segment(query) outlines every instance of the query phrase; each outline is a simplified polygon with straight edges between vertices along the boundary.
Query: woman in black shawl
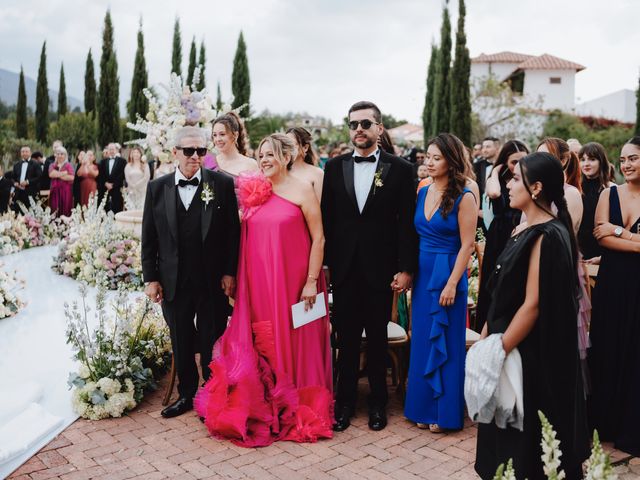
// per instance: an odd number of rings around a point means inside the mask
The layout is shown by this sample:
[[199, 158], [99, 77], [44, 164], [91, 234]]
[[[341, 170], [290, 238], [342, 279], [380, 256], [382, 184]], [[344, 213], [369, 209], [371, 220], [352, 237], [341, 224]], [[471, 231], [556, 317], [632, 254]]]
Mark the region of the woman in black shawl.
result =
[[[533, 153], [520, 160], [508, 185], [511, 208], [522, 210], [526, 215], [528, 223], [520, 227], [508, 242], [491, 275], [489, 286], [494, 292], [482, 336], [503, 332], [502, 343], [507, 355], [517, 346], [522, 359], [524, 410], [523, 432], [511, 427], [502, 429], [493, 424], [479, 424], [475, 469], [483, 479], [492, 479], [498, 466], [512, 458], [517, 478], [539, 479], [546, 478], [542, 469], [541, 426], [537, 411], [542, 411], [554, 427], [562, 449], [561, 466], [569, 479], [582, 478], [581, 464], [588, 456], [588, 441], [583, 391], [579, 363], [576, 320], [577, 308], [576, 242], [563, 190], [564, 178], [560, 162], [549, 153]], [[558, 215], [552, 214], [552, 203], [557, 207]]]

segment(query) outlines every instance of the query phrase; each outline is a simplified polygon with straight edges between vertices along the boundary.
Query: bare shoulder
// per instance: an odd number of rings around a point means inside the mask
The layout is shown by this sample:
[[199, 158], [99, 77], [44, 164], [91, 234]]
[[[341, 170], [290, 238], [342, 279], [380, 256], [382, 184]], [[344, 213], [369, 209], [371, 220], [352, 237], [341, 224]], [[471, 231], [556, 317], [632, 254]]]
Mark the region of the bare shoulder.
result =
[[246, 156], [243, 156], [243, 166], [245, 170], [258, 170], [258, 164], [256, 160], [254, 158]]
[[291, 197], [292, 201], [300, 206], [309, 205], [310, 201], [318, 202], [315, 192], [312, 185], [309, 181], [290, 175], [289, 187], [287, 190], [287, 195]]

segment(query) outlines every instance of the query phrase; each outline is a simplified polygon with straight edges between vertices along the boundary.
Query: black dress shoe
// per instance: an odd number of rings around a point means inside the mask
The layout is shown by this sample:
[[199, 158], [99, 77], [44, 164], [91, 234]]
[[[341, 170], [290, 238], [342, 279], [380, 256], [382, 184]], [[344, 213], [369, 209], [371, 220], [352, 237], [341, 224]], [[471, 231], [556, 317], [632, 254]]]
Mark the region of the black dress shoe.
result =
[[368, 425], [370, 429], [374, 431], [378, 431], [382, 430], [386, 427], [387, 423], [387, 419], [386, 414], [384, 410], [374, 410], [369, 412], [369, 420]]
[[193, 409], [193, 404], [192, 399], [181, 397], [175, 402], [169, 406], [162, 410], [161, 415], [165, 418], [170, 418], [178, 416], [183, 414], [188, 411]]
[[333, 427], [333, 431], [340, 432], [346, 430], [350, 425], [350, 419], [354, 414], [354, 409], [350, 407], [341, 407], [336, 409], [335, 418], [336, 422]]

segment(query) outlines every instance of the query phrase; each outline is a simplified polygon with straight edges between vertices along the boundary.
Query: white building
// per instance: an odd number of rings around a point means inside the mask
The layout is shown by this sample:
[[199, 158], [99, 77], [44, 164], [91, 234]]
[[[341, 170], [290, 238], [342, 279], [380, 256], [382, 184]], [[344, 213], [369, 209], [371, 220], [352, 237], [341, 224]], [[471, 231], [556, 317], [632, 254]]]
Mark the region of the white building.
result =
[[634, 123], [636, 120], [636, 92], [629, 89], [623, 89], [580, 104], [576, 108], [576, 113], [583, 116], [587, 116], [600, 117], [627, 123]]
[[474, 85], [483, 78], [487, 78], [492, 75], [499, 81], [508, 82], [513, 91], [530, 98], [540, 98], [544, 110], [559, 109], [565, 111], [573, 111], [575, 107], [575, 74], [586, 67], [576, 63], [547, 54], [535, 56], [510, 52], [501, 52], [494, 54], [483, 54], [472, 59], [471, 74], [471, 79]]

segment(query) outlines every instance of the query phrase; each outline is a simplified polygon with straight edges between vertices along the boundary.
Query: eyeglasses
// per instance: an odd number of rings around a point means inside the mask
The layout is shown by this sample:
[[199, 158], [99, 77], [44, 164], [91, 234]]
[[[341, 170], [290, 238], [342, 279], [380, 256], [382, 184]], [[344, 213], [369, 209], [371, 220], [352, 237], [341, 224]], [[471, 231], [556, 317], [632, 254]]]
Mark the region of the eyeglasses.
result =
[[207, 148], [205, 147], [185, 147], [178, 146], [174, 147], [178, 150], [181, 150], [186, 157], [192, 157], [194, 153], [197, 153], [198, 157], [202, 157], [206, 155], [207, 153]]
[[379, 123], [377, 122], [372, 121], [368, 119], [363, 119], [365, 120], [356, 121], [352, 121], [348, 122], [349, 129], [353, 131], [357, 130], [359, 124], [364, 130], [368, 130], [373, 125], [379, 125]]

